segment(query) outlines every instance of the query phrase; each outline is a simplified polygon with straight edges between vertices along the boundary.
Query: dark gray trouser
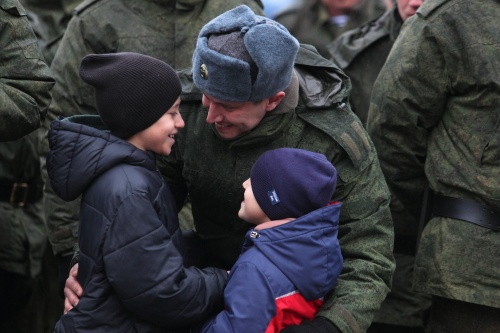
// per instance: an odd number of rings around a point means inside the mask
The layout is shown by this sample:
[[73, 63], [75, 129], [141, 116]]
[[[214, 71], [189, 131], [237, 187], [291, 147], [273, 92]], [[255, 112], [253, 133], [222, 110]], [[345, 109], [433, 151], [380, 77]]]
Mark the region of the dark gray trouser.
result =
[[424, 327], [426, 333], [500, 333], [500, 308], [496, 308], [470, 303], [434, 296], [433, 296], [431, 308], [424, 313]]

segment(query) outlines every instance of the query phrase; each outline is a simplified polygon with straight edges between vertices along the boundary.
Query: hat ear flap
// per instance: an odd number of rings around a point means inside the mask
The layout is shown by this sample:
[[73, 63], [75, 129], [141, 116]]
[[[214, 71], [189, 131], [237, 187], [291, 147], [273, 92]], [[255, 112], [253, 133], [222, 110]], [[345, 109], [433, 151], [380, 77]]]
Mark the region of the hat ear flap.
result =
[[[246, 33], [244, 40], [245, 46], [259, 69], [257, 77], [252, 90], [251, 100], [261, 100], [273, 95], [280, 91], [284, 90], [289, 86], [292, 75], [294, 61], [299, 48], [299, 43], [295, 38], [291, 37], [288, 32], [271, 23], [265, 23], [256, 25]], [[273, 45], [262, 43], [262, 40], [273, 40]], [[275, 91], [269, 91], [269, 87], [273, 87]]]

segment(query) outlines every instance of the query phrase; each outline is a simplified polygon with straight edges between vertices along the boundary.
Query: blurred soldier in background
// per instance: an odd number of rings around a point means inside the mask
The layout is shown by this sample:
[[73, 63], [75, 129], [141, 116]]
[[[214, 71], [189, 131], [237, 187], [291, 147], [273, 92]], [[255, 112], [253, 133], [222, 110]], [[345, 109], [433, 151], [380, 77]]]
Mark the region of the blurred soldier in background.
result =
[[383, 0], [301, 0], [294, 3], [280, 13], [276, 15], [276, 20], [283, 25], [302, 43], [311, 44], [326, 58], [331, 58], [325, 46], [331, 42], [344, 32], [358, 27], [376, 18], [382, 14], [387, 10], [387, 3]]
[[[423, 0], [397, 0], [396, 5], [379, 18], [359, 28], [346, 32], [328, 46], [332, 59], [351, 79], [352, 89], [349, 101], [353, 110], [364, 124], [366, 124], [370, 100], [374, 83], [400, 31], [403, 22], [416, 13]], [[374, 322], [367, 332], [400, 332], [404, 333], [417, 332], [423, 332], [421, 316], [424, 310], [430, 306], [430, 297], [424, 294], [412, 292], [413, 269], [415, 258], [418, 220], [406, 211], [397, 197], [392, 196], [391, 207], [395, 231], [394, 255], [396, 259], [396, 270], [393, 277], [393, 282], [391, 291], [383, 303], [379, 312], [375, 315]]]
[[59, 44], [68, 23], [71, 18], [71, 14], [74, 9], [82, 0], [24, 0], [21, 1], [27, 12], [28, 18], [37, 38], [46, 62], [50, 66], [53, 60]]
[[[37, 130], [44, 118], [51, 99], [50, 92], [54, 84], [47, 66], [44, 61], [34, 33], [29, 24], [25, 10], [17, 0], [0, 0], [0, 301], [0, 332], [5, 333], [17, 332], [41, 333], [54, 331], [45, 311], [44, 286], [41, 277], [43, 257], [47, 242], [46, 230], [42, 205], [42, 185], [38, 155], [39, 132]], [[59, 312], [63, 307], [61, 302]]]
[[424, 0], [397, 0], [396, 5], [376, 19], [356, 29], [351, 30], [343, 34], [333, 42], [327, 45], [331, 60], [335, 63], [350, 77], [352, 85], [350, 100], [351, 108], [365, 125], [367, 117], [373, 85], [395, 41], [399, 34], [402, 24], [410, 17], [414, 15]]
[[[432, 295], [432, 306], [424, 317], [425, 332], [465, 332], [500, 333], [500, 257], [498, 251], [500, 244], [500, 29], [498, 23], [500, 4], [499, 0], [426, 0], [404, 27], [404, 32], [397, 40], [374, 86], [368, 118], [367, 128], [377, 148], [382, 168], [393, 194], [415, 220], [422, 214], [422, 227], [427, 223], [421, 236], [414, 271], [413, 290]], [[421, 199], [424, 193], [428, 194], [424, 206]], [[431, 191], [424, 190], [427, 183]]]
[[[81, 80], [78, 73], [80, 61], [85, 55], [93, 53], [137, 52], [157, 58], [178, 69], [191, 66], [191, 61], [199, 31], [209, 21], [216, 16], [241, 4], [246, 4], [258, 13], [263, 14], [261, 1], [250, 0], [167, 0], [158, 2], [154, 0], [87, 0], [76, 8], [51, 67], [56, 83], [53, 93], [53, 101], [48, 114], [47, 127], [58, 115], [67, 116], [83, 114], [96, 114], [93, 88]], [[60, 283], [61, 291], [68, 275], [73, 246], [77, 243], [78, 223], [80, 200], [67, 203], [58, 198], [52, 190], [45, 169], [43, 173], [45, 184], [44, 199], [49, 230], [49, 236], [54, 252], [60, 260]], [[42, 155], [48, 151], [48, 140], [43, 141]]]

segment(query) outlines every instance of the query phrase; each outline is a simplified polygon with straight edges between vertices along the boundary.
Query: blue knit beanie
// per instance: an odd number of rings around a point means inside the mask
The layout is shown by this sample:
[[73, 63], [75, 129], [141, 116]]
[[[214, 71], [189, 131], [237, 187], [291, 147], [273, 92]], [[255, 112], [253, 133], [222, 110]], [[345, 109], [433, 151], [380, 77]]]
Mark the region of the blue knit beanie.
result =
[[[248, 6], [242, 5], [220, 15], [205, 25], [200, 32], [193, 58], [193, 78], [196, 85], [199, 89], [211, 96], [226, 102], [236, 102], [259, 101], [270, 97], [287, 88], [290, 83], [295, 59], [299, 46], [298, 41], [280, 24], [267, 18], [256, 15]], [[226, 44], [217, 43], [218, 47], [209, 46], [209, 39], [215, 36], [232, 35], [236, 32], [240, 36], [241, 44], [236, 35], [231, 37]]]
[[257, 202], [266, 215], [272, 220], [278, 220], [286, 218], [297, 218], [328, 205], [336, 188], [337, 172], [334, 166], [328, 161], [324, 155], [300, 149], [286, 148], [273, 149], [262, 154], [252, 167], [250, 175], [252, 190]]

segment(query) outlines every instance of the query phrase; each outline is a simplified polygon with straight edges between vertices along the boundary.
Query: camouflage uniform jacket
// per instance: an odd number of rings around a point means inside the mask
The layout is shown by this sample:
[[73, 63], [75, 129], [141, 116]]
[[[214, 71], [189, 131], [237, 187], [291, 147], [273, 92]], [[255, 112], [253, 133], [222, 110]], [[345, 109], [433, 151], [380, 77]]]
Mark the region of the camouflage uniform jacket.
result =
[[33, 31], [30, 26], [24, 9], [17, 0], [0, 0], [0, 142], [5, 141], [16, 140], [40, 127], [46, 113], [51, 100], [50, 91], [54, 84], [47, 66], [44, 61]]
[[72, 16], [72, 12], [82, 0], [22, 0], [23, 4], [27, 12], [29, 20], [34, 31], [46, 62], [49, 66], [52, 62], [67, 25]]
[[[369, 326], [374, 314], [389, 290], [391, 275], [394, 267], [392, 252], [393, 229], [389, 209], [389, 193], [382, 175], [373, 145], [357, 118], [350, 110], [346, 103], [350, 89], [349, 79], [336, 67], [313, 50], [302, 47], [296, 59], [296, 70], [299, 74], [301, 84], [299, 105], [288, 112], [262, 121], [255, 129], [234, 139], [223, 139], [218, 136], [214, 127], [206, 122], [207, 111], [201, 104], [201, 93], [194, 85], [187, 71], [181, 74], [183, 89], [181, 110], [186, 126], [178, 132], [172, 153], [158, 165], [180, 205], [187, 191], [191, 195], [196, 230], [207, 243], [206, 251], [220, 258], [225, 268], [230, 268], [237, 258], [246, 232], [251, 226], [239, 219], [237, 214], [244, 194], [242, 184], [249, 176], [252, 165], [264, 151], [281, 147], [300, 148], [324, 154], [336, 166], [339, 176], [336, 192], [332, 200], [342, 202], [340, 220], [339, 239], [344, 259], [344, 268], [333, 291], [329, 294], [319, 314], [331, 320], [345, 333], [362, 332]], [[318, 89], [309, 92], [310, 87]]]
[[329, 52], [333, 62], [337, 64], [351, 79], [352, 88], [349, 100], [352, 111], [358, 116], [363, 124], [366, 124], [369, 106], [373, 85], [400, 31], [403, 23], [396, 5], [380, 17], [358, 28], [346, 32], [327, 46]]
[[14, 207], [9, 201], [0, 201], [0, 268], [13, 273], [35, 277], [41, 272], [42, 258], [47, 241], [46, 229], [43, 211], [43, 204], [41, 198], [42, 184], [38, 151], [40, 130], [37, 130], [16, 141], [4, 142], [0, 143], [0, 185], [3, 191], [7, 188], [12, 187], [14, 183], [27, 183], [30, 191], [35, 191], [37, 200], [27, 200], [25, 207]]
[[275, 20], [284, 25], [300, 42], [313, 45], [324, 57], [329, 58], [330, 56], [326, 46], [344, 32], [358, 27], [374, 19], [383, 14], [386, 10], [386, 6], [383, 0], [362, 0], [348, 13], [349, 19], [345, 26], [341, 28], [330, 22], [330, 15], [325, 7], [320, 0], [302, 0], [294, 3], [288, 8], [277, 14]]
[[[161, 2], [150, 0], [86, 0], [75, 9], [75, 14], [70, 22], [51, 67], [56, 83], [53, 93], [54, 100], [49, 111], [47, 125], [59, 115], [66, 116], [85, 114], [96, 114], [93, 87], [87, 84], [79, 77], [78, 70], [81, 59], [87, 54], [96, 53], [135, 52], [149, 55], [166, 62], [174, 68], [190, 67], [192, 55], [199, 31], [207, 22], [216, 16], [241, 4], [246, 4], [258, 13], [262, 13], [261, 1], [247, 0], [170, 0]], [[77, 241], [78, 219], [80, 199], [66, 204], [53, 193], [44, 169], [43, 174], [46, 185], [44, 197], [46, 207], [50, 241], [56, 254], [70, 254], [73, 246]], [[45, 138], [42, 152], [48, 152], [48, 142]]]
[[[362, 123], [366, 124], [373, 86], [380, 72], [399, 33], [403, 23], [396, 5], [377, 19], [359, 28], [346, 32], [333, 42], [327, 46], [332, 56], [332, 60], [350, 77], [352, 85], [349, 101], [352, 109], [360, 119]], [[417, 237], [417, 221], [408, 213], [394, 195], [391, 201], [391, 211], [395, 232], [394, 250], [396, 261], [396, 270], [393, 277], [392, 289], [382, 304], [374, 319], [375, 322], [414, 327], [422, 325], [421, 312], [430, 306], [427, 295], [412, 292], [413, 270]]]
[[[500, 16], [500, 2], [496, 0], [427, 0], [419, 9], [416, 15], [407, 21], [386, 62], [375, 84], [368, 119], [368, 129], [378, 149], [382, 167], [389, 185], [394, 193], [415, 217], [420, 213], [422, 192], [426, 181], [435, 193], [469, 200], [498, 209], [500, 208], [500, 104], [500, 29], [497, 23]], [[498, 253], [500, 233], [465, 221], [435, 216], [429, 222], [423, 232], [416, 260], [414, 287], [416, 291], [458, 300], [500, 308], [500, 257]]]

